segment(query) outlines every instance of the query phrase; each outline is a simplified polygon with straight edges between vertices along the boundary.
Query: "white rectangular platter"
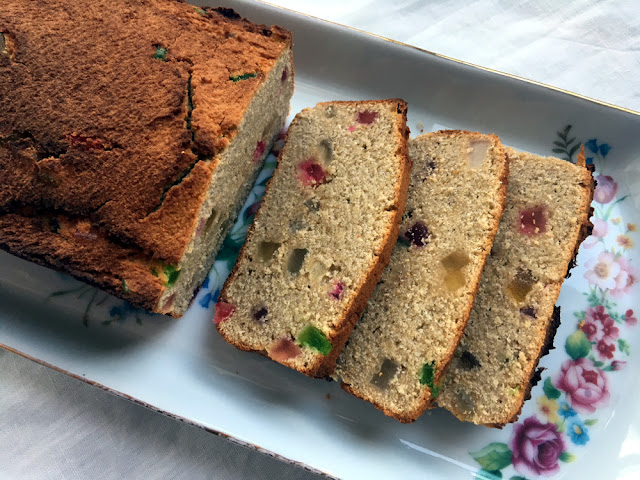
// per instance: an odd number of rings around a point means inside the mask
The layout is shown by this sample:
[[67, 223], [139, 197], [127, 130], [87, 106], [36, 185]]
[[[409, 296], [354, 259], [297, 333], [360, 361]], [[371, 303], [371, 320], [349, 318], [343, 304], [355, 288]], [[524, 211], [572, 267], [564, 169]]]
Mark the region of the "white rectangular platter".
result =
[[148, 315], [63, 275], [0, 252], [0, 346], [165, 413], [331, 476], [350, 479], [405, 478], [453, 479], [470, 477], [519, 479], [553, 475], [574, 478], [640, 478], [640, 411], [636, 405], [640, 386], [640, 326], [636, 325], [640, 307], [640, 232], [640, 115], [455, 61], [391, 41], [264, 4], [242, 0], [225, 2], [255, 22], [278, 24], [293, 31], [296, 87], [290, 115], [321, 101], [401, 97], [409, 103], [409, 124], [413, 135], [444, 127], [497, 133], [506, 145], [575, 162], [577, 146], [583, 142], [589, 161], [595, 163], [598, 183], [594, 203], [595, 233], [582, 245], [577, 266], [561, 291], [562, 323], [555, 341], [556, 349], [543, 359], [542, 381], [534, 388], [517, 424], [500, 431], [461, 423], [445, 411], [435, 409], [413, 424], [403, 425], [342, 391], [337, 384], [307, 378], [260, 356], [238, 351], [221, 340], [211, 322], [216, 295], [233, 262], [251, 219], [251, 206], [259, 199], [276, 158], [271, 156], [209, 277], [185, 317], [178, 320]]

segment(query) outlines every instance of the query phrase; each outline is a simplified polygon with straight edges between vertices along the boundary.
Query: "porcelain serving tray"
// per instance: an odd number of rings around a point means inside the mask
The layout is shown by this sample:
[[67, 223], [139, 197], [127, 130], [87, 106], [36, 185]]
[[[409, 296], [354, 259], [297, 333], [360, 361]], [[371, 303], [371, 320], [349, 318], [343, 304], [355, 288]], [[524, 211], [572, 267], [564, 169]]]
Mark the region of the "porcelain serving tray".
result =
[[211, 273], [185, 317], [177, 320], [147, 313], [65, 276], [0, 252], [0, 343], [3, 347], [102, 388], [246, 445], [330, 476], [349, 479], [402, 478], [458, 479], [474, 477], [519, 480], [546, 476], [607, 479], [640, 478], [640, 410], [638, 403], [640, 368], [640, 288], [640, 232], [640, 115], [530, 82], [465, 64], [382, 38], [261, 3], [233, 0], [226, 3], [254, 21], [285, 26], [294, 32], [296, 87], [290, 115], [319, 101], [401, 97], [409, 103], [409, 124], [413, 135], [445, 127], [496, 133], [510, 146], [575, 162], [579, 145], [584, 143], [588, 161], [596, 166], [597, 187], [594, 200], [594, 232], [582, 245], [576, 267], [561, 290], [562, 322], [552, 352], [540, 362], [545, 369], [518, 422], [499, 431], [462, 423], [438, 408], [405, 426], [342, 391], [336, 383], [310, 379], [257, 355], [241, 352], [223, 342], [211, 322], [215, 299], [243, 241], [256, 204], [275, 165], [275, 156], [271, 155]]

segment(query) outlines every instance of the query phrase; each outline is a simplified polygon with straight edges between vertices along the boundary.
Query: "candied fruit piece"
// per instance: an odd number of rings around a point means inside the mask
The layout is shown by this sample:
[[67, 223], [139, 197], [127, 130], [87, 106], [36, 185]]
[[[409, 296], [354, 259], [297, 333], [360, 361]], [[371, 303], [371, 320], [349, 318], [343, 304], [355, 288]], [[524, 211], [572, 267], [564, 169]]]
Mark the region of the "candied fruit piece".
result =
[[277, 250], [281, 244], [276, 242], [263, 241], [258, 244], [257, 255], [260, 260], [266, 261], [272, 258]]
[[259, 142], [258, 140], [253, 156], [253, 160], [254, 162], [258, 162], [264, 153], [266, 148], [266, 145], [264, 141], [260, 140]]
[[307, 249], [294, 249], [290, 255], [287, 265], [288, 271], [293, 274], [298, 274], [303, 264], [308, 251]]
[[466, 281], [465, 274], [461, 271], [456, 271], [452, 272], [446, 272], [444, 279], [444, 283], [446, 287], [449, 291], [454, 292], [461, 288], [465, 285]]
[[481, 366], [481, 364], [475, 356], [471, 352], [467, 351], [463, 351], [460, 360], [461, 365], [463, 369], [467, 370], [471, 370], [477, 368]]
[[490, 142], [486, 140], [482, 139], [483, 140], [470, 140], [469, 146], [467, 150], [468, 160], [469, 165], [472, 169], [476, 169], [481, 167], [484, 159], [487, 153], [490, 146]]
[[257, 72], [249, 72], [242, 74], [233, 76], [229, 76], [229, 80], [236, 82], [246, 80], [248, 79], [257, 77]]
[[263, 323], [266, 321], [266, 317], [268, 313], [268, 309], [267, 308], [263, 306], [257, 310], [253, 313], [253, 318], [256, 322]]
[[520, 269], [512, 281], [507, 285], [507, 289], [511, 296], [518, 302], [523, 302], [535, 283], [536, 279], [529, 270], [524, 270]]
[[158, 59], [162, 61], [166, 62], [166, 54], [168, 49], [160, 45], [156, 45], [156, 51], [154, 55], [153, 56], [154, 59]]
[[361, 124], [373, 124], [378, 117], [378, 113], [373, 111], [365, 110], [366, 111], [358, 112], [357, 117], [357, 122]]
[[547, 213], [544, 206], [537, 206], [520, 211], [519, 228], [520, 233], [529, 236], [538, 235], [546, 232]]
[[380, 371], [373, 376], [370, 382], [377, 387], [382, 389], [386, 389], [393, 378], [397, 373], [399, 369], [399, 365], [392, 360], [385, 358], [381, 366]]
[[315, 199], [308, 199], [303, 202], [303, 203], [310, 211], [315, 213], [319, 210], [320, 206], [319, 201]]
[[528, 316], [533, 318], [537, 318], [537, 313], [535, 308], [531, 306], [527, 307], [524, 307], [520, 309], [520, 313], [521, 313]]
[[68, 134], [65, 136], [67, 141], [69, 142], [70, 146], [75, 147], [82, 146], [85, 150], [106, 149], [103, 140], [98, 137], [94, 137], [73, 133], [75, 134]]
[[326, 182], [326, 173], [321, 165], [314, 158], [310, 158], [298, 164], [297, 171], [298, 179], [306, 186], [316, 187]]
[[427, 244], [430, 233], [425, 223], [419, 220], [403, 233], [404, 240], [405, 239], [413, 245], [418, 247], [422, 247]]
[[468, 264], [470, 260], [468, 256], [464, 251], [456, 250], [442, 259], [441, 262], [444, 268], [449, 272], [454, 272], [460, 270]]
[[434, 360], [429, 363], [425, 363], [420, 371], [420, 379], [419, 377], [420, 384], [425, 385], [430, 388], [432, 399], [435, 399], [438, 395], [441, 387], [435, 384], [436, 365]]
[[333, 156], [333, 146], [331, 141], [327, 139], [322, 139], [319, 144], [320, 154], [321, 159], [326, 163], [328, 163], [332, 160]]
[[229, 319], [233, 314], [236, 308], [235, 306], [226, 302], [222, 301], [218, 301], [215, 307], [215, 312], [213, 322], [215, 324], [219, 324]]
[[320, 353], [325, 356], [329, 354], [333, 347], [321, 330], [311, 325], [307, 325], [299, 332], [297, 339], [297, 343], [303, 346], [311, 348], [318, 351]]
[[345, 288], [345, 287], [344, 283], [336, 280], [333, 281], [333, 286], [329, 293], [329, 294], [332, 298], [336, 300], [340, 300], [343, 296]]
[[0, 55], [6, 55], [8, 52], [5, 35], [3, 32], [0, 32]]
[[282, 72], [281, 81], [283, 83], [285, 83], [288, 78], [289, 74], [289, 71], [287, 66], [286, 65]]
[[269, 357], [278, 362], [286, 361], [292, 359], [296, 357], [302, 353], [302, 349], [289, 338], [285, 337], [280, 339], [276, 345], [268, 351]]

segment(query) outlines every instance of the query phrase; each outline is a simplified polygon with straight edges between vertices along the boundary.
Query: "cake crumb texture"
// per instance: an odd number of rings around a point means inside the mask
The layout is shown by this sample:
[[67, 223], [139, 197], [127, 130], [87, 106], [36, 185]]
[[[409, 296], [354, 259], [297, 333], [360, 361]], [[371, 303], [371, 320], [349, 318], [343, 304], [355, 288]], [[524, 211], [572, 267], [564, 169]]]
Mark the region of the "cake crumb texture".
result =
[[221, 293], [214, 320], [223, 338], [242, 349], [259, 352], [283, 364], [312, 376], [325, 376], [332, 372], [338, 355], [387, 263], [398, 233], [398, 227], [405, 204], [410, 172], [407, 150], [406, 104], [401, 100], [322, 103], [297, 115], [291, 125], [275, 171], [236, 265]]
[[454, 413], [461, 420], [496, 427], [515, 421], [529, 393], [540, 357], [548, 351], [559, 320], [559, 309], [554, 308], [567, 270], [581, 243], [590, 231], [589, 215], [594, 186], [591, 172], [583, 165], [577, 165], [552, 157], [542, 157], [508, 148], [510, 163], [507, 204], [466, 330], [445, 378], [438, 404]]
[[461, 131], [442, 131], [422, 135], [409, 142], [413, 167], [406, 209], [400, 229], [400, 235], [389, 264], [366, 309], [340, 358], [336, 373], [347, 391], [372, 403], [387, 414], [403, 422], [412, 422], [432, 404], [440, 389], [441, 378], [452, 357], [468, 318], [484, 264], [490, 250], [504, 206], [508, 166], [506, 153], [497, 136]]

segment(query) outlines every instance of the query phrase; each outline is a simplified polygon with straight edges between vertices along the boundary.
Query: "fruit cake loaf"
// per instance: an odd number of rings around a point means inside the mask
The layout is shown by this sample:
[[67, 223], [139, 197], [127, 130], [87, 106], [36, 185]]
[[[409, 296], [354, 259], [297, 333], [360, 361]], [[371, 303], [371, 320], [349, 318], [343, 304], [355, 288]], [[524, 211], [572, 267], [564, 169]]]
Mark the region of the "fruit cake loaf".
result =
[[176, 0], [141, 0], [134, 2], [52, 0], [40, 6], [19, 0], [7, 0], [0, 11], [0, 184], [0, 248], [35, 262], [69, 273], [148, 310], [182, 316], [208, 271], [288, 113], [293, 87], [291, 34], [281, 28], [254, 24], [225, 8], [201, 8]]
[[550, 345], [559, 321], [558, 309], [554, 309], [562, 282], [582, 240], [589, 234], [589, 218], [594, 186], [591, 173], [584, 165], [584, 155], [577, 165], [555, 158], [546, 158], [509, 149], [510, 165], [507, 204], [466, 330], [449, 369], [445, 375], [442, 392], [437, 401], [460, 419], [489, 426], [501, 426], [516, 419], [528, 395], [538, 362]]
[[489, 254], [504, 206], [508, 161], [505, 150], [496, 136], [460, 131], [442, 131], [419, 136], [408, 144], [413, 167], [406, 211], [400, 229], [401, 233], [389, 264], [365, 311], [340, 358], [336, 373], [341, 379], [345, 390], [372, 403], [387, 414], [403, 422], [413, 422], [437, 397], [440, 380], [453, 355], [468, 318], [486, 258]]
[[407, 152], [406, 103], [401, 100], [393, 100], [321, 103], [298, 114], [290, 126], [277, 167], [236, 265], [222, 290], [213, 320], [224, 339], [243, 350], [260, 352], [278, 362], [311, 376], [326, 376], [334, 370], [336, 360], [387, 263], [398, 234], [398, 226], [404, 209], [411, 168]]

